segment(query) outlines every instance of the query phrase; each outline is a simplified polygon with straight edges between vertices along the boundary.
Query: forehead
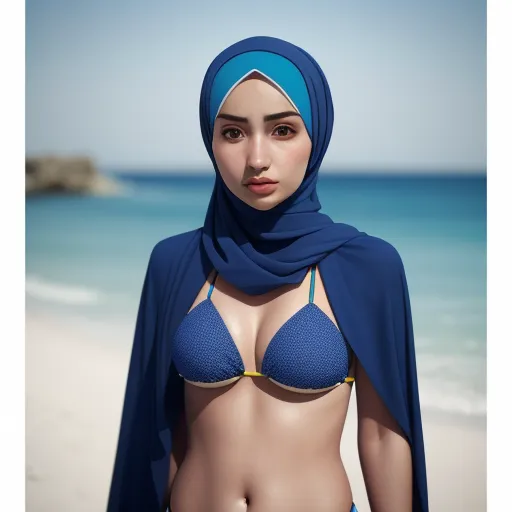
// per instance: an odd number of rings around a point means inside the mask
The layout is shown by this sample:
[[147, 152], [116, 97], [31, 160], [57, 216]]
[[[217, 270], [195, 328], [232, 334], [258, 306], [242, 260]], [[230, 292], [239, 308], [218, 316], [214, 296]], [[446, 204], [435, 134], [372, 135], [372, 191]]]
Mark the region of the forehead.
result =
[[229, 94], [220, 108], [219, 113], [229, 113], [234, 115], [238, 114], [265, 111], [264, 113], [268, 114], [288, 110], [298, 111], [295, 106], [276, 84], [264, 77], [255, 73], [253, 73], [236, 86]]
[[[204, 83], [209, 89], [206, 97], [208, 102], [205, 106], [209, 111], [209, 124], [212, 131], [216, 119], [228, 97], [240, 84], [254, 72], [259, 73], [275, 84], [293, 106], [292, 110], [297, 111], [301, 116], [311, 137], [312, 135], [312, 107], [310, 101], [308, 88], [304, 77], [295, 63], [283, 56], [272, 52], [262, 51], [250, 51], [238, 55], [229, 59], [220, 66], [211, 80]], [[290, 110], [290, 106], [284, 101], [285, 110]], [[273, 86], [266, 83], [272, 91]], [[241, 92], [244, 86], [235, 92]], [[230, 99], [236, 98], [235, 93]], [[279, 101], [283, 100], [278, 96], [273, 97], [279, 97]]]

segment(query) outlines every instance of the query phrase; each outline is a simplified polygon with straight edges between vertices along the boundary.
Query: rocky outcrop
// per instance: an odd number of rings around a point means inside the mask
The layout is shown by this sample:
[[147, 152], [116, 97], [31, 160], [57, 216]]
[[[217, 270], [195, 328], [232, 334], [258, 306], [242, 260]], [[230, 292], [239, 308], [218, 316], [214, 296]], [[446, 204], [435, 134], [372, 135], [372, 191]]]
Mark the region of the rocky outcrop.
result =
[[120, 191], [120, 185], [112, 179], [105, 176], [99, 172], [90, 158], [86, 157], [71, 157], [46, 156], [42, 157], [26, 157], [26, 171], [25, 178], [27, 195], [51, 193], [98, 195], [117, 195]]

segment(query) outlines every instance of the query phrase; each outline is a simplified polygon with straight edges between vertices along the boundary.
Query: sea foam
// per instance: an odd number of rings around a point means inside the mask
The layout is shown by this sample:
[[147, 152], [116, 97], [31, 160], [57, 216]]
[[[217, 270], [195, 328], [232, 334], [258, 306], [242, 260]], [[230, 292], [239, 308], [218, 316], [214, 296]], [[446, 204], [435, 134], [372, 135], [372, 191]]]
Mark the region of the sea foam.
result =
[[103, 295], [99, 291], [80, 286], [74, 286], [66, 284], [53, 282], [34, 275], [27, 275], [25, 283], [25, 290], [27, 295], [36, 299], [57, 303], [71, 305], [88, 305], [100, 303], [103, 299]]

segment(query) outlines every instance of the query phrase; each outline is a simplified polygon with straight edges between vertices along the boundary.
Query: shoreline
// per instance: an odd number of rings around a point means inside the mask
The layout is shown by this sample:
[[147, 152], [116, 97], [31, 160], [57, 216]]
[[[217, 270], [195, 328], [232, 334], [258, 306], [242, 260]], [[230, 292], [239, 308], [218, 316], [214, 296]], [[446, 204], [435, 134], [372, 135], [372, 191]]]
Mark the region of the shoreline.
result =
[[[103, 324], [78, 318], [64, 318], [27, 308], [26, 315], [26, 511], [39, 512], [67, 510], [92, 512], [105, 510], [116, 447], [133, 333], [133, 324]], [[422, 412], [426, 454], [430, 509], [454, 512], [480, 512], [486, 509], [486, 419]], [[353, 498], [359, 512], [370, 512], [357, 453], [356, 399], [353, 393], [341, 443], [342, 458], [351, 483]]]

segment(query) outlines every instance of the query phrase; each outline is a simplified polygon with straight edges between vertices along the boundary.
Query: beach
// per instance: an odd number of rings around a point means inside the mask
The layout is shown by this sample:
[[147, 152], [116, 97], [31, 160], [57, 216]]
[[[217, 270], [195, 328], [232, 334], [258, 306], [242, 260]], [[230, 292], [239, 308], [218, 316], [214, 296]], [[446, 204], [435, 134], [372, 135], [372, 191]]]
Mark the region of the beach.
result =
[[[299, 274], [318, 262], [317, 278], [324, 282], [339, 331], [356, 356], [365, 361], [371, 381], [382, 390], [390, 382], [388, 404], [414, 396], [392, 414], [401, 420], [417, 410], [416, 389], [409, 389], [411, 372], [417, 375], [428, 478], [429, 512], [479, 512], [487, 510], [488, 327], [487, 322], [488, 164], [507, 168], [487, 138], [488, 53], [487, 35], [491, 9], [486, 2], [239, 2], [159, 2], [25, 2], [16, 72], [24, 82], [4, 96], [10, 109], [16, 95], [25, 106], [6, 126], [6, 147], [15, 133], [24, 135], [20, 151], [25, 154], [24, 252], [13, 260], [24, 264], [25, 320], [25, 495], [27, 512], [106, 512], [141, 292], [166, 289], [147, 302], [165, 321], [175, 314], [172, 304], [187, 305], [189, 288], [210, 265], [236, 289], [257, 292], [266, 282], [295, 282]], [[370, 512], [357, 446], [357, 381], [353, 388], [340, 448], [358, 512]], [[279, 182], [273, 187], [242, 187], [254, 175]], [[20, 234], [13, 221], [21, 215], [9, 206], [4, 217], [10, 231]], [[8, 406], [5, 441], [11, 445], [14, 422]], [[502, 446], [507, 435], [489, 434], [507, 463]], [[160, 333], [172, 349], [174, 322], [171, 331]], [[20, 177], [18, 166], [6, 165], [6, 174]], [[158, 458], [158, 440], [145, 450]], [[508, 485], [489, 478], [489, 485], [507, 490]], [[4, 263], [5, 272], [15, 275], [15, 266]], [[397, 469], [387, 457], [385, 472]], [[150, 411], [160, 405], [140, 400]], [[502, 285], [505, 277], [500, 269], [496, 281]], [[250, 512], [260, 506], [248, 498]], [[19, 472], [8, 461], [7, 473]], [[504, 46], [495, 36], [488, 43]], [[507, 362], [500, 347], [496, 357]], [[202, 251], [191, 252], [196, 241]]]
[[[98, 197], [49, 196], [26, 200], [26, 460], [27, 512], [104, 511], [109, 488], [138, 303], [151, 249], [158, 240], [202, 226], [213, 184], [211, 176], [147, 175], [119, 175], [128, 193], [114, 198]], [[337, 222], [345, 222], [392, 243], [400, 253], [405, 267], [410, 292], [427, 463], [431, 512], [480, 512], [486, 509], [486, 281], [486, 177], [344, 176], [324, 176], [317, 185], [324, 209]], [[342, 454], [359, 512], [369, 511], [356, 448], [356, 405], [354, 392], [342, 441]]]
[[[99, 512], [105, 510], [114, 458], [131, 346], [125, 338], [132, 336], [132, 325], [113, 326], [82, 318], [64, 318], [28, 308], [26, 318], [26, 511], [31, 512]], [[431, 512], [480, 512], [486, 510], [486, 436], [484, 424], [469, 420], [428, 417], [423, 420]], [[356, 448], [356, 421], [354, 392], [341, 444], [342, 457], [349, 476], [355, 502], [360, 512], [370, 512], [367, 500]]]

